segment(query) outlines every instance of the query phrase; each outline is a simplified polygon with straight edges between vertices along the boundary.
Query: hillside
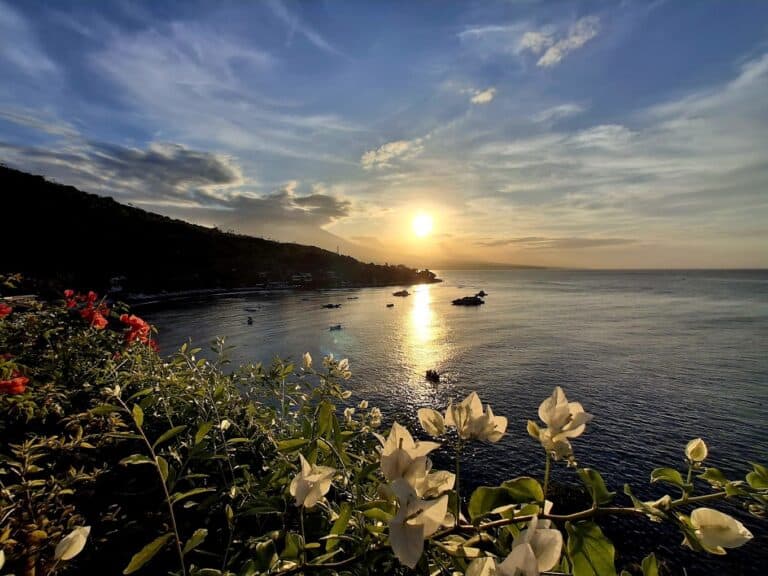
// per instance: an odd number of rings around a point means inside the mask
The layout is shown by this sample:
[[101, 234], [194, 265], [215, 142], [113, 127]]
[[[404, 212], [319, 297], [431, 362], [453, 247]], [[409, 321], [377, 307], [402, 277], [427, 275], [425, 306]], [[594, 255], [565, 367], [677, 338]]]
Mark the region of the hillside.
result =
[[121, 277], [121, 283], [127, 292], [154, 292], [217, 288], [230, 289], [289, 283], [296, 274], [303, 274], [302, 284], [311, 287], [395, 285], [434, 281], [434, 274], [428, 271], [418, 271], [402, 266], [368, 264], [315, 247], [284, 243], [219, 231], [162, 216], [121, 204], [112, 199], [83, 192], [73, 187], [50, 182], [41, 177], [0, 166], [2, 228], [3, 246], [0, 258], [0, 272], [20, 272], [41, 290], [67, 288], [106, 290], [112, 278]]

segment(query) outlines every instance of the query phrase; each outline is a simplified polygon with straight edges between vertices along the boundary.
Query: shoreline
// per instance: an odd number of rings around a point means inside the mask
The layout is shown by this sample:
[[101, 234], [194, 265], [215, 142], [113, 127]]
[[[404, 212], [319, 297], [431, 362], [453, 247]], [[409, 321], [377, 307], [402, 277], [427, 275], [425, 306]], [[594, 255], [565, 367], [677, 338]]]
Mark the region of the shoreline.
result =
[[169, 303], [177, 303], [192, 302], [199, 300], [245, 296], [264, 294], [294, 292], [312, 292], [361, 289], [366, 288], [377, 288], [397, 286], [410, 287], [425, 284], [435, 284], [443, 282], [439, 277], [430, 282], [381, 284], [371, 285], [350, 285], [344, 286], [310, 287], [301, 285], [279, 284], [230, 289], [213, 288], [184, 290], [170, 292], [152, 293], [127, 293], [121, 296], [114, 294], [110, 297], [124, 302], [134, 309], [156, 306]]

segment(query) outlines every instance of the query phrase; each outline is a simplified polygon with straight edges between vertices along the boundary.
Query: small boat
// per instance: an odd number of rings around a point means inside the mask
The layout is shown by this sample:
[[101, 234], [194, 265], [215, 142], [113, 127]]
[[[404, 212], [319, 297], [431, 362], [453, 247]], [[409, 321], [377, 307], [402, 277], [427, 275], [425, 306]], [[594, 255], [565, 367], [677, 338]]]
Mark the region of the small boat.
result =
[[394, 307], [394, 304], [393, 303], [390, 303], [386, 304], [387, 309], [388, 308], [390, 308]]
[[342, 329], [342, 325], [341, 324], [337, 324], [329, 327], [329, 331], [338, 331]]
[[406, 290], [405, 289], [393, 293], [393, 296], [400, 297], [406, 297], [410, 295], [410, 293]]
[[340, 308], [341, 306], [341, 304], [334, 304], [330, 303], [329, 304], [325, 304], [321, 307], [323, 308], [328, 309]]
[[252, 325], [253, 323], [253, 318], [250, 316], [248, 316], [247, 319], [247, 323], [248, 325]]
[[482, 297], [480, 298], [487, 296], [487, 293], [483, 290], [481, 289], [476, 295], [478, 297]]
[[360, 297], [356, 296], [350, 296], [352, 297], [347, 297], [347, 300], [356, 300]]
[[484, 300], [483, 300], [478, 296], [466, 296], [466, 297], [455, 299], [452, 302], [453, 305], [460, 306], [478, 306], [484, 304]]
[[440, 381], [440, 376], [438, 372], [436, 370], [428, 369], [426, 372], [425, 376], [427, 381], [435, 383], [439, 383]]

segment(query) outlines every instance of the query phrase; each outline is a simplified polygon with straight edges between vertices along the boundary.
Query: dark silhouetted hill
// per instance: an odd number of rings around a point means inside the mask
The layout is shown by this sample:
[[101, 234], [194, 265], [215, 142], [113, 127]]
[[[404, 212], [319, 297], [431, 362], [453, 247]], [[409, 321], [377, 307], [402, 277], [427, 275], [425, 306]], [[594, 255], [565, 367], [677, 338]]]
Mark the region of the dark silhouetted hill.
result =
[[50, 182], [41, 177], [0, 166], [0, 214], [2, 218], [2, 248], [0, 252], [0, 272], [20, 272], [41, 291], [64, 288], [106, 290], [113, 278], [120, 277], [127, 292], [153, 292], [204, 289], [235, 289], [293, 281], [295, 275], [302, 274], [302, 282], [311, 287], [394, 285], [434, 281], [434, 273], [397, 266], [368, 264], [315, 247], [284, 243], [224, 232], [173, 219], [121, 204], [112, 199], [83, 192], [73, 187]]

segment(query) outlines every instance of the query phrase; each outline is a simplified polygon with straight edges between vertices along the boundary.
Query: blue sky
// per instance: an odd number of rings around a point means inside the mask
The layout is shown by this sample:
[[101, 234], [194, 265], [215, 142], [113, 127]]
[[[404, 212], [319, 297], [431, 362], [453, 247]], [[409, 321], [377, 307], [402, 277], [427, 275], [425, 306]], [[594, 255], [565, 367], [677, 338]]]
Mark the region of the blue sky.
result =
[[[365, 258], [437, 267], [448, 262], [497, 262], [590, 267], [768, 267], [768, 3], [753, 1], [558, 2], [554, 1], [386, 2], [266, 0], [262, 2], [0, 2], [0, 162], [141, 207], [194, 222], [282, 240], [316, 244]], [[409, 225], [419, 211], [433, 215], [434, 233], [419, 240]]]

